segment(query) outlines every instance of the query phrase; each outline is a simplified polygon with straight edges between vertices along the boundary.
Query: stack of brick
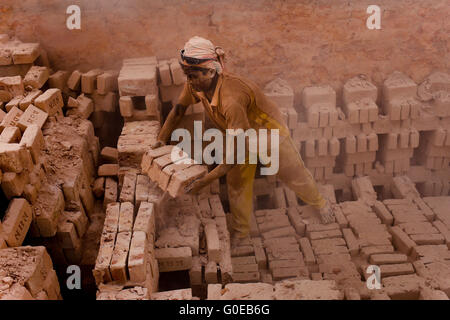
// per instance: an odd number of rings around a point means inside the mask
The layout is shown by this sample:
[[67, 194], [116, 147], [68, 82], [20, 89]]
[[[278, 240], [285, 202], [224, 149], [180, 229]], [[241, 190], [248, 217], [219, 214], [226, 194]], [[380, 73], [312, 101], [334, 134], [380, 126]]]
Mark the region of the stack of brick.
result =
[[45, 248], [41, 246], [32, 247], [30, 246], [17, 247], [0, 250], [0, 300], [60, 300], [62, 299], [58, 280], [52, 261]]
[[[159, 273], [154, 246], [155, 240], [155, 215], [153, 203], [141, 202], [135, 218], [134, 215], [134, 205], [129, 202], [117, 203], [108, 204], [103, 230], [100, 242], [100, 247], [93, 272], [99, 291], [98, 295], [102, 295], [102, 283], [128, 287], [132, 286], [141, 288], [141, 290], [146, 290], [150, 295], [158, 290], [158, 285]], [[107, 292], [108, 287], [104, 288]]]
[[[306, 114], [308, 130], [317, 131], [311, 138], [307, 138], [301, 148], [302, 156], [305, 162], [305, 166], [309, 169], [316, 180], [327, 180], [332, 177], [335, 161], [340, 152], [340, 145], [338, 139], [333, 136], [333, 131], [338, 122], [338, 110], [336, 107], [336, 92], [329, 86], [322, 86], [318, 87], [308, 87], [303, 89], [302, 96], [302, 104]], [[298, 127], [293, 133], [294, 141], [299, 141], [303, 133], [302, 128]]]
[[142, 158], [141, 168], [143, 173], [147, 174], [152, 181], [156, 182], [161, 189], [168, 192], [173, 197], [183, 194], [185, 187], [194, 180], [207, 174], [207, 166], [195, 164], [195, 163], [192, 159], [188, 158], [188, 155], [176, 146], [167, 145], [156, 149], [149, 149]]
[[328, 280], [318, 281], [314, 281], [302, 279], [291, 279], [279, 282], [274, 285], [265, 283], [249, 283], [245, 284], [235, 283], [226, 285], [224, 289], [219, 285], [208, 285], [208, 300], [342, 300], [344, 297], [344, 293], [338, 289], [335, 281]]
[[133, 169], [136, 172], [140, 172], [144, 154], [156, 141], [160, 128], [159, 122], [155, 121], [137, 121], [133, 122], [127, 122], [125, 123], [117, 143], [118, 157], [118, 161], [121, 171], [125, 171]]
[[119, 170], [118, 159], [118, 152], [116, 148], [108, 147], [104, 147], [100, 153], [100, 160], [97, 174], [98, 178], [94, 182], [93, 190], [94, 194], [97, 198], [103, 199], [103, 208], [107, 209], [106, 208], [109, 203], [116, 202], [118, 198], [118, 187], [117, 178]]
[[297, 128], [298, 118], [297, 112], [294, 107], [294, 92], [287, 82], [279, 78], [277, 78], [266, 85], [264, 89], [264, 93], [268, 98], [274, 102], [281, 112], [283, 118], [291, 131]]
[[11, 125], [3, 129], [0, 135], [0, 177], [1, 187], [6, 198], [10, 200], [8, 208], [3, 220], [4, 227], [3, 228], [4, 237], [8, 246], [13, 247], [21, 245], [27, 233], [33, 219], [31, 207], [35, 203], [42, 185], [45, 175], [41, 166], [41, 149], [44, 143], [41, 128], [42, 124], [38, 125], [30, 121], [22, 132], [17, 126]]
[[79, 263], [82, 257], [83, 249], [82, 239], [87, 230], [90, 216], [94, 210], [94, 198], [91, 186], [95, 176], [95, 167], [98, 160], [98, 140], [94, 134], [94, 129], [90, 121], [83, 119], [61, 118], [56, 122], [54, 118], [50, 118], [43, 131], [44, 135], [43, 154], [39, 167], [42, 165], [45, 173], [41, 179], [42, 185], [35, 201], [32, 206], [33, 218], [30, 233], [36, 243], [44, 243], [57, 264], [63, 265], [67, 263]]
[[142, 58], [124, 59], [123, 64], [118, 77], [118, 85], [120, 97], [119, 101], [120, 113], [126, 122], [147, 120], [145, 121], [154, 120], [161, 121], [161, 107], [159, 98], [157, 72], [157, 61], [156, 57], [146, 57]]
[[48, 62], [46, 53], [40, 45], [39, 43], [24, 43], [17, 39], [12, 39], [6, 34], [0, 34], [0, 77], [20, 76], [24, 77], [29, 70], [34, 65], [46, 65], [48, 68]]
[[93, 69], [84, 73], [79, 70], [75, 70], [70, 73], [66, 71], [58, 71], [50, 77], [50, 85], [60, 89], [63, 93], [66, 103], [68, 109], [66, 114], [75, 116], [92, 121], [94, 128], [98, 130], [98, 135], [106, 140], [112, 132], [116, 133], [112, 123], [118, 120], [114, 118], [118, 105], [118, 71], [112, 70]]

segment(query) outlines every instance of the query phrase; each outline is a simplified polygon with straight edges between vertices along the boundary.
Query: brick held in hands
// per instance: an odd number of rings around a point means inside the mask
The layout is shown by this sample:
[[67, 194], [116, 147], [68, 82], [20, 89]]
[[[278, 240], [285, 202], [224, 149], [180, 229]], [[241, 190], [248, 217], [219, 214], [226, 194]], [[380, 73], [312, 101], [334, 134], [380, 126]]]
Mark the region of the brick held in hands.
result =
[[10, 202], [2, 221], [3, 232], [3, 236], [5, 240], [9, 247], [21, 246], [30, 226], [32, 219], [32, 215], [31, 208], [27, 200], [20, 198], [15, 198]]
[[52, 88], [47, 90], [41, 95], [35, 99], [34, 104], [40, 109], [48, 113], [49, 116], [52, 116], [57, 113], [61, 113], [62, 111], [61, 109], [64, 105], [62, 97], [61, 90], [56, 88]]
[[190, 247], [181, 247], [179, 248], [171, 248], [155, 249], [155, 254], [158, 261], [159, 269], [160, 272], [164, 272], [185, 270], [189, 270], [192, 265], [192, 251]]
[[183, 170], [179, 171], [172, 175], [171, 179], [167, 188], [167, 190], [172, 197], [176, 197], [177, 196], [184, 193], [183, 188], [195, 179], [203, 177], [207, 174], [207, 167], [202, 165], [195, 165], [190, 167]]
[[32, 88], [39, 89], [43, 86], [48, 79], [49, 77], [49, 71], [47, 67], [37, 66], [32, 66], [28, 71], [23, 80], [24, 86], [31, 86]]

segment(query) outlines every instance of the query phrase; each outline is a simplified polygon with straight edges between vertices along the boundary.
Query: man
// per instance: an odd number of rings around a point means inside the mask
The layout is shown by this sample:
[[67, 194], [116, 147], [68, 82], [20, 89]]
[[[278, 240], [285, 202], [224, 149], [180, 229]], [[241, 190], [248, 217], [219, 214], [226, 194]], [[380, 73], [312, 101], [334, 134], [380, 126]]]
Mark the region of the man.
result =
[[[167, 143], [171, 134], [182, 118], [187, 107], [200, 101], [203, 103], [205, 111], [218, 128], [224, 132], [228, 129], [240, 129], [244, 131], [250, 128], [271, 130], [278, 129], [279, 135], [279, 168], [277, 177], [300, 197], [305, 203], [309, 204], [317, 209], [323, 222], [328, 223], [335, 221], [333, 210], [330, 205], [319, 192], [314, 180], [309, 171], [305, 168], [301, 157], [295, 148], [293, 141], [276, 105], [267, 98], [257, 86], [251, 81], [232, 74], [223, 72], [223, 64], [224, 52], [220, 47], [216, 47], [208, 40], [198, 37], [192, 37], [181, 51], [180, 65], [188, 78], [177, 105], [170, 112], [158, 136], [158, 141], [153, 147], [157, 147]], [[247, 151], [245, 164], [231, 164], [223, 162], [202, 178], [196, 180], [188, 186], [186, 191], [192, 194], [197, 192], [208, 184], [226, 174], [229, 204], [232, 217], [232, 246], [237, 245], [249, 235], [251, 213], [253, 209], [253, 182], [257, 165], [249, 163]], [[269, 146], [270, 150], [274, 150], [275, 146]], [[246, 147], [250, 143], [247, 138]]]

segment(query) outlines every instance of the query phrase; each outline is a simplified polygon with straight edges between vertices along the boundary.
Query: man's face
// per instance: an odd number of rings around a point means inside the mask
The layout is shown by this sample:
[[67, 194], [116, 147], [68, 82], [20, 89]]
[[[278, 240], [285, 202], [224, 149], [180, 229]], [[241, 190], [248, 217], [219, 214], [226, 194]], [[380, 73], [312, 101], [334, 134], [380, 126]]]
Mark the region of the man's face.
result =
[[206, 71], [206, 72], [198, 70], [187, 70], [189, 71], [185, 71], [185, 73], [189, 82], [193, 88], [195, 90], [200, 92], [201, 91], [205, 92], [206, 91], [210, 88], [213, 80], [213, 72], [211, 71]]

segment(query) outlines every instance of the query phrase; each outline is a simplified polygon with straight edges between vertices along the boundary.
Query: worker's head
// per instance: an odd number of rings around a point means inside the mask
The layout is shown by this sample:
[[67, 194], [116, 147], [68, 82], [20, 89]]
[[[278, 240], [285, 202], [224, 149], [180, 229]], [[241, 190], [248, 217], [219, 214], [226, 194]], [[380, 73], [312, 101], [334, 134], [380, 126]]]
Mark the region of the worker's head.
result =
[[200, 91], [204, 91], [208, 90], [217, 74], [221, 74], [223, 71], [223, 65], [224, 51], [219, 47], [215, 47], [209, 40], [196, 36], [188, 41], [180, 53], [181, 57], [180, 64], [189, 81], [195, 90]]

